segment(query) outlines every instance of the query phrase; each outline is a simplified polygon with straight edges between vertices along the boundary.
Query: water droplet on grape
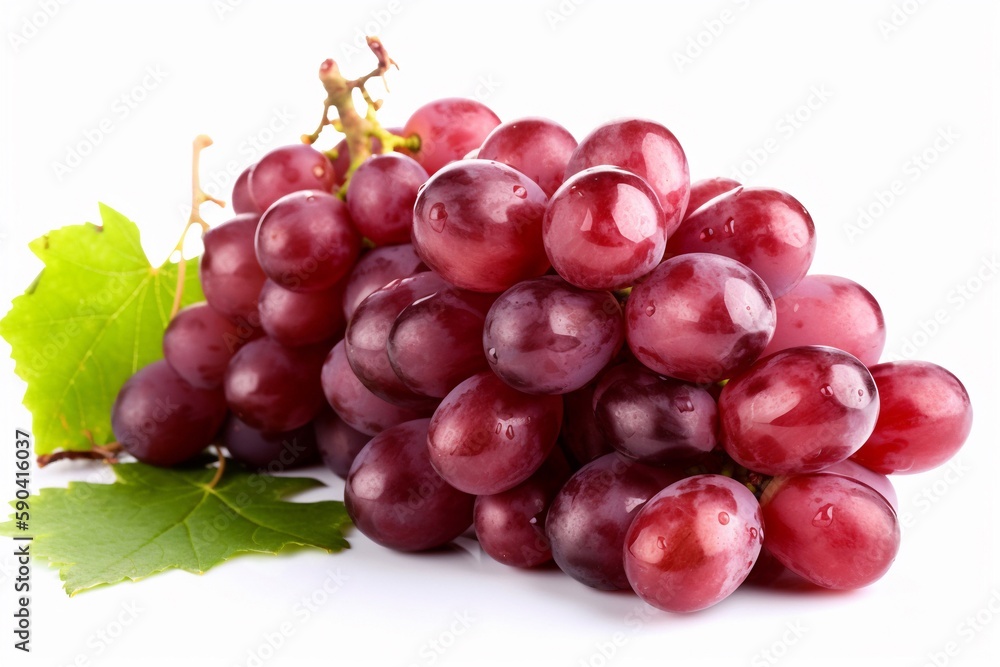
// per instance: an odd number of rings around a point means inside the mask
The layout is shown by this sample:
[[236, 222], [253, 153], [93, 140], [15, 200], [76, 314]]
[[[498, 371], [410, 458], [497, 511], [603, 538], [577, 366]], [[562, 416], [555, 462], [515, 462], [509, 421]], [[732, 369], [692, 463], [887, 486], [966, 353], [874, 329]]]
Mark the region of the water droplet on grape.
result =
[[437, 232], [442, 232], [444, 228], [447, 217], [447, 213], [444, 203], [440, 202], [436, 202], [430, 209], [428, 217], [432, 229]]
[[828, 383], [820, 388], [820, 392], [823, 396], [828, 397], [832, 396], [834, 392], [832, 387]]
[[498, 356], [497, 351], [495, 347], [491, 347], [488, 351], [489, 360], [495, 363], [498, 362]]
[[715, 232], [712, 228], [705, 228], [701, 233], [699, 237], [701, 241], [707, 241], [711, 240], [714, 236]]
[[502, 430], [502, 423], [498, 422], [495, 428], [495, 432], [496, 434], [500, 434]]
[[520, 185], [515, 185], [513, 188], [513, 194], [517, 197], [524, 200], [527, 196], [527, 192], [526, 188]]
[[723, 511], [718, 513], [718, 517], [719, 523], [723, 525], [727, 525], [730, 521], [730, 516], [727, 512]]
[[326, 172], [326, 170], [323, 165], [316, 165], [313, 169], [314, 176], [318, 179], [322, 179]]
[[749, 532], [751, 539], [756, 539], [757, 535], [757, 529], [754, 527], [750, 527]]
[[827, 504], [821, 508], [814, 517], [812, 521], [812, 524], [817, 527], [826, 527], [832, 524], [833, 520], [833, 514], [834, 506], [831, 504]]
[[723, 227], [723, 232], [728, 236], [733, 236], [735, 233], [735, 222], [733, 218], [729, 218], [726, 222]]
[[645, 314], [649, 317], [651, 317], [655, 314], [656, 310], [655, 305], [651, 304], [645, 308]]
[[529, 520], [529, 524], [534, 525], [536, 525], [538, 522], [537, 517], [531, 517]]
[[693, 402], [689, 399], [685, 398], [677, 402], [677, 407], [680, 412], [693, 412], [694, 408]]
[[858, 392], [859, 397], [863, 397], [864, 395], [864, 391], [863, 389], [859, 389]]
[[315, 196], [313, 195], [309, 195], [306, 197], [306, 201], [308, 202], [312, 202], [315, 200]]
[[657, 548], [663, 550], [667, 550], [667, 544], [666, 539], [662, 536], [658, 537], [656, 542]]
[[506, 430], [505, 433], [506, 437], [511, 440], [514, 439], [515, 433], [512, 425], [508, 425]]

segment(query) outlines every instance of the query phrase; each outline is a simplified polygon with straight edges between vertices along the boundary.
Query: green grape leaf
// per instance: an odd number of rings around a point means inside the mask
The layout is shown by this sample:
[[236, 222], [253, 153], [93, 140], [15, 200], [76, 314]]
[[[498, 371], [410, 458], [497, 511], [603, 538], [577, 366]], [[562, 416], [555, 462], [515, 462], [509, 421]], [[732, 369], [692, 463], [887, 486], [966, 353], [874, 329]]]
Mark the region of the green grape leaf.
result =
[[[175, 294], [179, 265], [169, 261], [154, 269], [140, 245], [139, 229], [132, 221], [107, 206], [100, 205], [101, 226], [88, 223], [63, 227], [34, 240], [28, 247], [44, 262], [44, 268], [26, 292], [13, 300], [12, 308], [0, 323], [0, 334], [11, 345], [16, 373], [27, 383], [24, 404], [32, 414], [36, 455], [47, 454], [59, 450], [84, 450], [113, 441], [109, 415], [120, 386], [138, 369], [162, 357], [162, 340]], [[197, 259], [186, 260], [182, 306], [204, 299], [198, 278]]]
[[29, 498], [30, 514], [29, 531], [22, 531], [14, 520], [0, 524], [0, 535], [34, 537], [28, 544], [31, 554], [57, 568], [69, 596], [103, 584], [140, 579], [174, 567], [200, 574], [242, 552], [276, 553], [292, 545], [318, 547], [333, 552], [350, 547], [342, 535], [351, 525], [342, 501], [295, 503], [281, 500], [287, 496], [324, 485], [312, 478], [282, 477], [253, 473], [230, 461], [215, 487], [211, 486], [215, 468], [163, 469], [139, 463], [118, 464], [113, 467], [117, 480], [110, 484], [71, 482], [67, 488], [44, 488]]

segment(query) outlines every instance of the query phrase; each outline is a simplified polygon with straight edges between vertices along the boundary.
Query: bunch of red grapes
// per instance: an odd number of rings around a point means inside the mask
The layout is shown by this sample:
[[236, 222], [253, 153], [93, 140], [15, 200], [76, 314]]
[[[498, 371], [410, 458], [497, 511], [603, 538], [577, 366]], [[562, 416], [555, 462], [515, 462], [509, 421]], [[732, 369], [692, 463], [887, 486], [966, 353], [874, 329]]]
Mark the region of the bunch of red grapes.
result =
[[579, 143], [558, 123], [537, 117], [502, 123], [486, 106], [470, 100], [444, 99], [419, 108], [398, 133], [421, 138], [419, 150], [375, 155], [353, 172], [344, 201], [337, 196], [350, 163], [343, 146], [336, 161], [306, 145], [279, 147], [242, 173], [232, 193], [236, 217], [206, 233], [199, 272], [207, 301], [179, 311], [164, 334], [164, 359], [142, 369], [122, 387], [111, 416], [117, 441], [140, 461], [168, 467], [186, 461], [214, 442], [246, 465], [274, 472], [321, 459], [345, 481], [346, 508], [359, 530], [379, 544], [406, 552], [438, 548], [473, 528], [484, 551], [502, 564], [527, 568], [551, 562], [582, 583], [601, 589], [633, 589], [642, 599], [666, 611], [695, 611], [722, 601], [752, 574], [763, 581], [785, 572], [826, 588], [851, 589], [873, 583], [889, 569], [901, 541], [895, 494], [886, 474], [921, 472], [939, 465], [957, 452], [972, 428], [969, 396], [960, 381], [940, 366], [918, 361], [878, 363], [886, 339], [882, 311], [868, 290], [844, 277], [807, 274], [815, 249], [814, 223], [804, 206], [786, 192], [716, 178], [690, 183], [686, 155], [670, 130], [648, 119], [617, 120], [598, 127]]

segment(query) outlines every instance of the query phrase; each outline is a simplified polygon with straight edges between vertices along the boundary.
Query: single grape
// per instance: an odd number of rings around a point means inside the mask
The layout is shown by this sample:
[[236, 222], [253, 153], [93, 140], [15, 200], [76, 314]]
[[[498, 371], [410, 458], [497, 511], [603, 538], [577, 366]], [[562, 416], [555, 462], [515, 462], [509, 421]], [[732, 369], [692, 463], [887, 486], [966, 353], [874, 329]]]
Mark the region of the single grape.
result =
[[656, 372], [690, 382], [709, 383], [729, 378], [748, 368], [761, 354], [774, 332], [776, 318], [773, 299], [766, 285], [753, 271], [738, 262], [722, 256], [705, 253], [693, 253], [672, 258], [663, 262], [643, 281], [633, 288], [626, 305], [626, 331], [630, 349], [639, 361]]
[[549, 268], [542, 242], [542, 222], [546, 200], [544, 192], [530, 179], [513, 169], [497, 162], [481, 160], [461, 160], [433, 175], [418, 195], [414, 208], [412, 238], [415, 251], [429, 267], [455, 286], [479, 292], [501, 292], [522, 280], [542, 275]]
[[763, 353], [763, 356], [788, 348], [806, 345], [825, 345], [843, 350], [855, 356], [868, 367], [876, 364], [884, 348], [886, 337], [885, 324], [881, 308], [872, 295], [860, 285], [848, 279], [829, 275], [806, 275], [794, 288], [776, 300], [777, 322], [774, 336]]
[[495, 295], [476, 293], [450, 287], [446, 287], [405, 307], [392, 324], [386, 344], [389, 361], [395, 373], [408, 389], [422, 395], [442, 398], [463, 380], [489, 367], [480, 342], [487, 312], [495, 299]]
[[563, 182], [567, 164], [578, 143], [569, 131], [554, 121], [544, 118], [530, 117], [502, 123], [487, 136], [475, 157], [497, 161], [512, 167], [532, 179], [550, 198]]
[[709, 201], [720, 195], [742, 186], [739, 182], [725, 177], [715, 177], [700, 180], [691, 184], [689, 202], [684, 217], [685, 220], [691, 216], [696, 210]]
[[567, 481], [550, 505], [546, 518], [546, 530], [555, 562], [568, 575], [591, 587], [603, 590], [627, 590], [629, 586], [624, 567], [623, 548], [628, 528], [638, 511], [646, 501], [667, 486], [682, 478], [683, 474], [674, 469], [648, 466], [631, 461], [611, 452], [594, 460], [579, 470]]
[[847, 459], [823, 469], [815, 474], [835, 474], [851, 478], [872, 488], [885, 498], [894, 511], [898, 512], [898, 498], [891, 481], [886, 475], [872, 471], [851, 459]]
[[232, 205], [234, 212], [238, 214], [249, 213], [260, 215], [263, 211], [253, 199], [249, 187], [249, 177], [255, 165], [251, 165], [245, 169], [241, 173], [234, 184], [232, 194]]
[[675, 612], [689, 612], [701, 610], [716, 604], [733, 593], [749, 574], [757, 558], [764, 538], [762, 510], [753, 494], [744, 486], [730, 477], [709, 474], [691, 477], [674, 483], [652, 497], [639, 511], [632, 522], [625, 537], [624, 563], [627, 580], [641, 599], [660, 609]]
[[312, 425], [308, 424], [287, 432], [267, 433], [254, 429], [231, 414], [225, 425], [221, 440], [233, 458], [253, 469], [265, 470], [268, 474], [298, 468], [313, 463], [318, 455], [316, 440]]
[[203, 237], [204, 249], [199, 266], [199, 276], [206, 300], [214, 310], [246, 327], [255, 328], [259, 326], [259, 317], [257, 307], [259, 294], [266, 277], [258, 263], [254, 248], [254, 239], [259, 219], [258, 214], [239, 214], [234, 218], [208, 231]]
[[261, 324], [266, 334], [283, 345], [292, 347], [313, 344], [331, 340], [343, 334], [346, 322], [343, 312], [343, 284], [338, 284], [325, 290], [309, 292], [295, 292], [284, 288], [269, 279], [262, 288], [259, 299], [259, 309]]
[[431, 463], [443, 478], [458, 489], [475, 494], [494, 494], [510, 489], [530, 477], [548, 456], [558, 436], [563, 411], [562, 400], [560, 396], [529, 396], [511, 388], [487, 370], [471, 377], [452, 389], [432, 416], [428, 438]]
[[346, 280], [344, 295], [344, 312], [349, 321], [357, 307], [368, 295], [395, 280], [412, 276], [427, 269], [410, 244], [386, 246], [373, 249], [360, 258]]
[[346, 200], [351, 219], [357, 231], [378, 246], [397, 243], [406, 243], [410, 242], [414, 205], [419, 187], [427, 180], [428, 174], [415, 160], [402, 154], [390, 153], [373, 157], [361, 164], [352, 177], [347, 190]]
[[656, 122], [640, 119], [623, 119], [609, 122], [597, 128], [581, 141], [571, 157], [566, 170], [566, 181], [574, 174], [599, 165], [617, 166], [642, 178], [652, 189], [663, 211], [666, 236], [672, 234], [679, 224], [687, 208], [690, 194], [690, 179], [687, 159], [677, 139], [668, 129]]
[[858, 450], [872, 432], [879, 412], [879, 393], [871, 374], [862, 363], [847, 353], [830, 347], [806, 346], [782, 351], [760, 360], [745, 373], [729, 381], [723, 389], [718, 402], [722, 443], [727, 453], [737, 462], [753, 471], [769, 475], [816, 472], [845, 459]]
[[318, 413], [323, 404], [323, 394], [320, 382], [320, 371], [326, 351], [326, 345], [295, 347], [287, 347], [267, 337], [250, 342], [237, 352], [231, 361], [225, 377], [225, 397], [231, 411], [241, 420], [253, 428], [267, 432], [284, 432], [305, 425]]
[[775, 299], [790, 291], [807, 273], [816, 249], [815, 228], [811, 217], [802, 204], [785, 192], [766, 188], [740, 187], [715, 198], [688, 217], [668, 240], [667, 255], [708, 252], [729, 257], [745, 264], [763, 279]]
[[870, 369], [880, 396], [881, 408], [873, 431], [865, 443], [851, 458], [869, 469], [883, 474], [924, 472], [941, 465], [953, 456], [966, 441], [972, 426], [972, 408], [969, 396], [963, 384], [949, 371], [932, 363], [912, 360], [873, 365]]
[[313, 190], [329, 193], [333, 189], [336, 177], [333, 166], [325, 155], [307, 145], [298, 144], [280, 147], [265, 154], [254, 167], [249, 177], [249, 189], [253, 200], [261, 210], [265, 210], [282, 197], [292, 193], [307, 190]]
[[375, 395], [358, 379], [350, 365], [345, 350], [345, 341], [340, 341], [330, 351], [323, 365], [321, 373], [321, 381], [324, 393], [329, 404], [340, 418], [352, 428], [370, 436], [401, 423], [429, 415], [432, 410], [405, 408], [389, 403]]
[[596, 387], [602, 376], [598, 375], [598, 379], [582, 388], [564, 395], [564, 415], [560, 438], [561, 445], [572, 467], [577, 469], [601, 456], [615, 451], [599, 427], [593, 405], [593, 398]]
[[545, 211], [542, 234], [545, 251], [555, 270], [568, 282], [581, 288], [597, 290], [625, 288], [654, 269], [661, 260], [666, 246], [667, 230], [664, 217], [655, 193], [641, 177], [615, 167], [603, 166], [585, 170], [568, 178], [552, 197]]
[[226, 415], [226, 403], [221, 390], [196, 388], [188, 383], [173, 370], [165, 360], [159, 360], [139, 369], [120, 389], [111, 411], [111, 424], [116, 439], [123, 449], [141, 462], [153, 465], [167, 467], [179, 464], [193, 457], [211, 443]]
[[406, 407], [421, 408], [437, 403], [431, 398], [414, 392], [404, 384], [391, 365], [387, 344], [393, 324], [403, 310], [416, 301], [447, 287], [446, 283], [434, 272], [423, 272], [411, 277], [393, 282], [369, 295], [359, 306], [350, 321], [344, 338], [348, 360], [357, 377], [367, 388], [385, 401]]
[[532, 568], [552, 560], [551, 549], [545, 533], [545, 515], [552, 500], [571, 473], [569, 465], [559, 449], [555, 448], [540, 468], [528, 479], [509, 490], [495, 494], [477, 496], [474, 510], [474, 525], [477, 538], [484, 551], [496, 561], [513, 567]]
[[256, 255], [262, 269], [269, 278], [284, 288], [295, 291], [317, 291], [331, 288], [353, 267], [360, 250], [360, 240], [351, 225], [345, 205], [335, 196], [314, 190], [292, 193], [274, 203], [260, 219], [255, 242]]
[[468, 151], [479, 148], [486, 136], [501, 122], [495, 113], [478, 101], [460, 98], [446, 98], [430, 102], [417, 109], [406, 122], [401, 135], [408, 137], [416, 135], [420, 138], [420, 147], [414, 151], [406, 150], [402, 151], [415, 159], [431, 176], [450, 162], [461, 159]]
[[194, 387], [209, 389], [221, 386], [230, 360], [235, 353], [250, 340], [260, 336], [260, 330], [246, 331], [232, 321], [220, 315], [204, 301], [181, 309], [171, 320], [163, 336], [164, 357], [176, 373]]
[[829, 474], [806, 474], [775, 477], [760, 498], [766, 528], [765, 546], [778, 560], [795, 573], [820, 586], [835, 589], [855, 589], [872, 583], [883, 576], [895, 558], [900, 542], [900, 529], [896, 514], [885, 498], [867, 485], [844, 476]]
[[634, 362], [617, 365], [605, 373], [597, 384], [592, 401], [597, 424], [609, 443], [623, 455], [641, 462], [655, 465], [688, 460], [709, 452], [715, 447], [718, 422], [716, 402], [707, 391], [697, 386], [661, 376]]
[[373, 438], [356, 457], [346, 480], [344, 498], [347, 511], [353, 522], [361, 532], [380, 545], [402, 551], [420, 551], [444, 545], [460, 535], [471, 525], [475, 498], [450, 486], [433, 469], [428, 459], [426, 443], [429, 420], [421, 419], [407, 422], [388, 429]]
[[327, 407], [313, 421], [316, 442], [319, 452], [324, 464], [340, 478], [346, 479], [351, 466], [361, 449], [370, 441], [372, 436], [360, 432], [354, 429], [344, 421], [331, 409]]
[[609, 292], [591, 292], [572, 286], [557, 276], [544, 276], [519, 283], [502, 294], [489, 310], [482, 333], [482, 348], [495, 373], [508, 384], [522, 392], [536, 394], [563, 394], [580, 388], [595, 378], [621, 348], [624, 340], [624, 327], [621, 309], [615, 297]]

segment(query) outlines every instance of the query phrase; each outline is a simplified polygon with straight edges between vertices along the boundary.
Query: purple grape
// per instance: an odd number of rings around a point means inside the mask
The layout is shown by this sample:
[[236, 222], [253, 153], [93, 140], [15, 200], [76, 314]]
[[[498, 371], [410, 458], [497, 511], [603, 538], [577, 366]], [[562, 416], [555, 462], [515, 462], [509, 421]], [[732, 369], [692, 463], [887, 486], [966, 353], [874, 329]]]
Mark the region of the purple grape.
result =
[[373, 438], [356, 457], [347, 478], [344, 495], [347, 512], [359, 530], [379, 545], [402, 551], [420, 551], [444, 545], [460, 535], [471, 525], [475, 498], [450, 486], [433, 469], [428, 459], [426, 443], [429, 420], [422, 419], [407, 422], [388, 429]]
[[317, 446], [324, 464], [340, 478], [346, 479], [351, 466], [361, 449], [370, 441], [372, 436], [360, 432], [354, 429], [345, 422], [331, 409], [325, 409], [314, 419], [313, 424]]
[[325, 155], [307, 145], [298, 144], [280, 147], [264, 155], [250, 173], [248, 181], [251, 197], [259, 209], [265, 210], [282, 197], [295, 192], [306, 190], [314, 190], [330, 193], [334, 185], [335, 177], [333, 166]]
[[342, 335], [345, 327], [342, 303], [343, 286], [339, 284], [325, 290], [310, 292], [295, 292], [283, 288], [269, 279], [261, 290], [258, 307], [262, 327], [267, 335], [284, 345], [291, 347], [313, 344], [331, 340]]
[[775, 326], [774, 302], [764, 282], [747, 267], [726, 257], [704, 253], [696, 253], [667, 259], [645, 280], [633, 288], [626, 305], [626, 328], [629, 347], [638, 360], [650, 369], [668, 376], [695, 383], [717, 382], [742, 372], [759, 357], [773, 334]]
[[752, 493], [736, 480], [720, 475], [699, 475], [676, 482], [655, 495], [639, 510], [625, 537], [624, 564], [628, 581], [641, 599], [660, 609], [675, 612], [697, 611], [716, 604], [733, 593], [749, 574], [759, 554], [764, 537], [761, 507]]
[[327, 193], [314, 190], [308, 190], [287, 195], [272, 205], [260, 219], [255, 242], [256, 256], [265, 274], [280, 286], [295, 291], [319, 291], [333, 287], [352, 268], [360, 250], [360, 241], [350, 222], [346, 207], [339, 199]]
[[555, 192], [546, 209], [542, 229], [544, 249], [555, 270], [569, 283], [585, 289], [600, 290], [625, 288], [654, 269], [661, 260], [666, 246], [667, 230], [663, 214], [654, 192], [644, 180], [634, 174], [615, 167], [605, 166], [586, 170], [572, 176]]
[[344, 295], [344, 311], [347, 321], [351, 319], [358, 305], [373, 292], [396, 280], [412, 276], [427, 269], [410, 244], [387, 246], [374, 249], [362, 256], [346, 279]]
[[219, 314], [204, 301], [182, 309], [172, 318], [163, 336], [164, 357], [176, 373], [194, 387], [209, 389], [221, 386], [230, 360], [235, 353], [250, 340], [260, 336], [260, 330], [247, 330]]
[[251, 468], [266, 470], [269, 474], [301, 467], [313, 463], [318, 455], [316, 439], [312, 425], [308, 424], [287, 432], [265, 433], [251, 427], [231, 414], [223, 430], [222, 441], [233, 458]]
[[418, 195], [414, 209], [412, 238], [415, 251], [429, 267], [455, 286], [473, 291], [496, 293], [504, 291], [519, 281], [544, 274], [549, 266], [542, 243], [542, 221], [546, 200], [544, 192], [530, 179], [513, 169], [497, 162], [475, 159], [456, 162], [433, 175]]
[[238, 177], [233, 187], [232, 194], [232, 205], [234, 212], [238, 214], [249, 213], [260, 215], [263, 211], [253, 199], [249, 187], [249, 177], [255, 165], [252, 165], [244, 169]]
[[561, 435], [561, 445], [572, 467], [577, 469], [601, 456], [615, 451], [599, 427], [593, 405], [593, 398], [597, 382], [603, 377], [599, 375], [597, 380], [577, 390], [564, 395], [564, 414]]
[[597, 424], [609, 443], [623, 455], [641, 462], [655, 465], [688, 460], [709, 452], [715, 447], [718, 418], [716, 402], [706, 390], [690, 384], [660, 376], [637, 363], [620, 364], [606, 372], [598, 383], [593, 396], [593, 405]]
[[623, 561], [623, 549], [626, 532], [635, 515], [646, 501], [667, 486], [684, 477], [680, 472], [669, 468], [652, 467], [628, 460], [614, 452], [600, 457], [584, 466], [569, 479], [553, 500], [546, 517], [546, 531], [555, 561], [562, 570], [575, 579], [591, 587], [603, 590], [629, 589]]
[[473, 376], [461, 383], [444, 398], [432, 417], [428, 439], [431, 463], [441, 476], [458, 489], [479, 495], [498, 493], [512, 488], [532, 475], [549, 455], [557, 438], [562, 418], [562, 399], [558, 396], [529, 396], [511, 388], [490, 372], [486, 371]]
[[428, 179], [428, 174], [414, 159], [398, 153], [376, 155], [367, 160], [355, 171], [348, 186], [346, 200], [351, 219], [358, 232], [378, 246], [399, 243], [408, 243], [410, 239], [414, 205], [419, 187]]
[[611, 360], [620, 349], [624, 339], [624, 328], [621, 308], [611, 292], [591, 292], [572, 286], [556, 276], [544, 276], [519, 283], [500, 296], [489, 310], [482, 334], [482, 347], [495, 373], [509, 385], [525, 393], [540, 394], [563, 394], [580, 388], [592, 380]]
[[111, 424], [116, 439], [123, 449], [143, 463], [166, 467], [173, 466], [192, 458], [212, 442], [226, 415], [226, 403], [221, 389], [204, 389], [193, 387], [177, 374], [165, 360], [158, 360], [138, 370], [120, 389], [111, 411]]
[[474, 157], [501, 162], [526, 175], [539, 185], [547, 196], [551, 196], [563, 182], [567, 164], [578, 144], [571, 133], [558, 123], [544, 118], [530, 117], [502, 123], [489, 134]]
[[257, 306], [260, 290], [266, 278], [258, 263], [254, 248], [254, 239], [259, 219], [258, 214], [240, 214], [234, 218], [208, 231], [203, 237], [204, 248], [199, 267], [200, 280], [207, 302], [217, 312], [252, 328], [259, 326]]
[[403, 309], [393, 323], [387, 341], [388, 356], [391, 366], [404, 385], [414, 392], [423, 395], [442, 398], [463, 380], [489, 367], [480, 342], [487, 312], [495, 299], [494, 295], [483, 294], [448, 287], [418, 300]]
[[265, 337], [248, 343], [232, 359], [225, 377], [225, 397], [231, 411], [242, 421], [253, 428], [267, 432], [280, 432], [289, 431], [306, 424], [318, 413], [323, 404], [323, 394], [320, 382], [320, 372], [326, 350], [325, 346], [286, 347], [270, 338]]

